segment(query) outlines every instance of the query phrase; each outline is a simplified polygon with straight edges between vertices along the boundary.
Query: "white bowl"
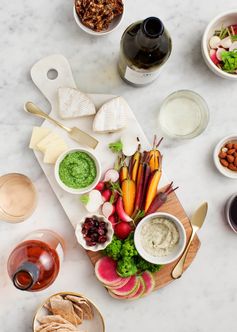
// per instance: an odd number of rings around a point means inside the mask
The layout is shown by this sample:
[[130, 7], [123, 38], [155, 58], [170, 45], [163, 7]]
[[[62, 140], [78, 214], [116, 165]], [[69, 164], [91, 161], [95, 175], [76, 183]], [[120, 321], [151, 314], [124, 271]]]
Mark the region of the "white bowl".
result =
[[[84, 249], [96, 252], [97, 251], [104, 250], [111, 242], [112, 241], [114, 232], [111, 222], [101, 215], [92, 214], [85, 217], [79, 222], [77, 223], [75, 233], [76, 237], [78, 242]], [[107, 236], [107, 240], [105, 243], [101, 244], [97, 244], [94, 246], [89, 246], [87, 245], [82, 233], [82, 227], [86, 219], [93, 217], [100, 221], [102, 221], [106, 223], [107, 225], [107, 229], [108, 231], [106, 235]]]
[[107, 30], [100, 32], [95, 31], [91, 29], [90, 29], [84, 25], [77, 14], [76, 9], [74, 4], [73, 8], [73, 15], [76, 22], [79, 27], [85, 32], [91, 35], [96, 36], [103, 36], [107, 35], [113, 31], [115, 31], [120, 25], [121, 24], [124, 17], [125, 9], [125, 1], [123, 1], [124, 6], [123, 9], [123, 13], [120, 15], [114, 18], [112, 22], [110, 24], [108, 30]]
[[209, 46], [208, 48], [210, 38], [212, 37], [216, 29], [220, 29], [222, 25], [223, 26], [227, 26], [237, 24], [237, 9], [225, 12], [217, 16], [213, 19], [211, 21], [206, 28], [203, 35], [202, 40], [201, 46], [203, 58], [210, 70], [220, 77], [225, 78], [231, 80], [237, 80], [237, 74], [231, 74], [223, 71], [216, 66], [212, 61], [209, 54]]
[[[100, 180], [101, 176], [101, 166], [99, 161], [97, 157], [92, 152], [87, 149], [83, 148], [74, 148], [66, 151], [61, 154], [58, 158], [55, 164], [54, 172], [55, 178], [59, 186], [67, 192], [73, 194], [84, 194], [90, 191], [97, 185]], [[78, 152], [76, 151], [88, 153], [87, 154], [94, 160], [96, 166], [97, 172], [96, 178], [95, 179], [93, 183], [89, 186], [88, 187], [79, 189], [71, 188], [65, 185], [61, 180], [59, 176], [59, 167], [62, 160], [69, 154], [73, 152]]]
[[215, 165], [218, 171], [225, 176], [229, 178], [236, 179], [237, 179], [237, 171], [232, 171], [225, 167], [221, 164], [218, 156], [221, 149], [225, 144], [231, 141], [233, 141], [237, 143], [237, 135], [233, 135], [235, 134], [228, 136], [227, 136], [219, 141], [214, 150], [213, 157]]
[[[147, 216], [141, 220], [136, 228], [134, 236], [135, 245], [139, 255], [147, 261], [154, 264], [159, 264], [163, 265], [168, 264], [174, 261], [181, 255], [185, 248], [186, 244], [186, 233], [183, 225], [179, 219], [172, 215], [167, 213], [161, 212], [156, 212], [158, 213], [154, 213]], [[154, 218], [164, 218], [168, 219], [173, 222], [176, 226], [178, 230], [179, 234], [179, 241], [175, 248], [174, 249], [169, 255], [161, 257], [162, 256], [153, 256], [146, 252], [141, 243], [141, 234], [142, 226]]]

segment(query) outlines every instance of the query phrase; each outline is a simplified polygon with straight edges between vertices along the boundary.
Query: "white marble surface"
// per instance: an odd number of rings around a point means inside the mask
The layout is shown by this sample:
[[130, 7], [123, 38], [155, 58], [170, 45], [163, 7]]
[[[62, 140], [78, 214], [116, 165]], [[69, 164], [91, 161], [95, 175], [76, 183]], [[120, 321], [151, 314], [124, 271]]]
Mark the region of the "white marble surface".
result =
[[[207, 23], [213, 16], [235, 6], [235, 0], [216, 0], [215, 5], [211, 2], [199, 1], [149, 0], [126, 1], [126, 14], [123, 24], [115, 33], [103, 38], [92, 38], [78, 30], [72, 15], [72, 2], [63, 0], [19, 1], [1, 0], [0, 11], [1, 36], [0, 41], [0, 148], [0, 170], [1, 174], [13, 171], [25, 173], [30, 176], [35, 183], [39, 193], [39, 202], [36, 212], [29, 220], [21, 224], [13, 225], [1, 222], [0, 227], [0, 304], [1, 332], [32, 332], [31, 323], [36, 308], [45, 297], [57, 291], [64, 290], [79, 291], [92, 298], [98, 305], [106, 318], [107, 331], [137, 332], [159, 330], [163, 332], [173, 332], [236, 331], [235, 315], [237, 302], [236, 261], [237, 238], [227, 226], [223, 216], [224, 201], [236, 190], [236, 182], [223, 177], [215, 170], [212, 160], [212, 151], [217, 139], [236, 131], [236, 84], [219, 78], [210, 72], [201, 58], [200, 49], [201, 34]], [[33, 154], [27, 147], [32, 126], [42, 123], [23, 112], [22, 105], [26, 100], [31, 99], [48, 111], [50, 107], [31, 82], [28, 69], [40, 58], [53, 53], [62, 53], [68, 58], [72, 66], [77, 85], [86, 92], [95, 92], [121, 94], [127, 99], [150, 140], [156, 129], [157, 110], [163, 98], [172, 91], [185, 88], [192, 89], [201, 94], [209, 103], [211, 116], [209, 127], [203, 135], [185, 144], [179, 144], [166, 141], [163, 145], [166, 173], [180, 186], [179, 197], [190, 214], [202, 200], [208, 200], [210, 208], [207, 220], [199, 235], [203, 245], [194, 263], [181, 279], [157, 293], [133, 303], [118, 302], [112, 299], [95, 279], [89, 260], [76, 243], [71, 225], [54, 195]], [[150, 15], [156, 15], [163, 19], [173, 38], [174, 47], [172, 56], [157, 80], [153, 85], [138, 90], [128, 86], [119, 78], [116, 67], [120, 37], [127, 24]], [[63, 235], [67, 243], [66, 259], [56, 282], [48, 289], [40, 293], [26, 293], [15, 290], [7, 276], [6, 261], [11, 248], [27, 233], [34, 229], [47, 227], [55, 230]]]

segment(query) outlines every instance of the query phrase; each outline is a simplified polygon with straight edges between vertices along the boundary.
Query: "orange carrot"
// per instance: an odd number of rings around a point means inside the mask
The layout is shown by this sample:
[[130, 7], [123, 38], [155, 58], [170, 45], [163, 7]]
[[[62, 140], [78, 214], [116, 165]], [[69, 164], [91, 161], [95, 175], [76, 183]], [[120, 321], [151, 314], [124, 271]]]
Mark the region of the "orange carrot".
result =
[[125, 212], [130, 216], [131, 216], [134, 210], [134, 206], [136, 193], [136, 186], [135, 182], [131, 179], [127, 179], [123, 181], [121, 186], [122, 192], [122, 196], [124, 208]]
[[131, 161], [132, 163], [131, 177], [134, 182], [136, 182], [137, 178], [138, 171], [141, 157], [141, 153], [140, 150], [141, 146], [140, 143], [138, 149], [133, 156]]
[[146, 213], [157, 193], [158, 185], [162, 174], [161, 163], [161, 157], [159, 157], [159, 169], [154, 170], [151, 174], [149, 180], [147, 188], [145, 203], [144, 209]]
[[120, 172], [120, 183], [121, 183], [128, 178], [128, 168], [126, 164], [125, 164], [121, 167]]
[[151, 172], [152, 172], [159, 169], [159, 162], [160, 150], [159, 152], [158, 148], [163, 139], [163, 137], [160, 139], [158, 143], [157, 144], [156, 134], [154, 137], [153, 148], [149, 153], [150, 158], [149, 163], [151, 168]]

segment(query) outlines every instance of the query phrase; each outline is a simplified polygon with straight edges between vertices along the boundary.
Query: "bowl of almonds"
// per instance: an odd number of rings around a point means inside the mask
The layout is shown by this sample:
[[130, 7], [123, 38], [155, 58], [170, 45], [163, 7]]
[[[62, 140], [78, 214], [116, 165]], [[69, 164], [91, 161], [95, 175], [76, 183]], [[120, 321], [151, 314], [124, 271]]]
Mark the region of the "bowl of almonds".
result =
[[214, 152], [214, 162], [216, 166], [220, 173], [230, 178], [237, 179], [237, 135], [232, 135], [224, 138], [216, 145]]

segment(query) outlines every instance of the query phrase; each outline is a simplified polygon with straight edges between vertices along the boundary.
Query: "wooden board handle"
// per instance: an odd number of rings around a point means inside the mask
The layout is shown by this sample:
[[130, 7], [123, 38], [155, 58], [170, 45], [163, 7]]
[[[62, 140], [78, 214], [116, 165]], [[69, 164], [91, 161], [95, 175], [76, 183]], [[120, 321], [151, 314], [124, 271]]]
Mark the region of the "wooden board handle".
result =
[[72, 73], [70, 65], [67, 60], [63, 55], [58, 54], [54, 55], [51, 55], [40, 60], [32, 67], [31, 72], [31, 77], [34, 83], [48, 100], [52, 107], [58, 105], [52, 105], [57, 102], [57, 92], [59, 87], [68, 87], [75, 88], [76, 86]]

